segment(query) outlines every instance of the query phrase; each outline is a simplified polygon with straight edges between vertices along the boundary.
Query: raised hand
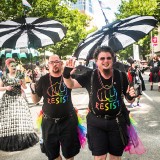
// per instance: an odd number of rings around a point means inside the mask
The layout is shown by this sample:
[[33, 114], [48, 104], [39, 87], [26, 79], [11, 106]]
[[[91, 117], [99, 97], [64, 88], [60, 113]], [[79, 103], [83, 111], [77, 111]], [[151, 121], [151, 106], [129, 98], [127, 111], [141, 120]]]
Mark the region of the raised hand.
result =
[[70, 58], [70, 59], [66, 61], [66, 67], [71, 68], [75, 68], [76, 59], [77, 58], [74, 57]]

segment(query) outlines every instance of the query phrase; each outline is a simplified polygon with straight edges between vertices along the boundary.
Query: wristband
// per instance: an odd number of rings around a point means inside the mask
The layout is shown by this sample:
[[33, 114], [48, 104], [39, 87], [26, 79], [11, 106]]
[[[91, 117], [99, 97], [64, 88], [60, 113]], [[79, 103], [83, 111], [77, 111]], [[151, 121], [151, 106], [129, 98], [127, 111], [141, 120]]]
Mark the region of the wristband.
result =
[[131, 101], [135, 98], [133, 97], [131, 97], [128, 92], [127, 94], [126, 92], [126, 98], [130, 101]]
[[30, 82], [30, 87], [32, 94], [36, 94], [36, 92], [32, 89], [31, 84]]
[[69, 79], [71, 75], [70, 76], [70, 72], [74, 69], [73, 68], [65, 67], [63, 73], [63, 77], [67, 79]]

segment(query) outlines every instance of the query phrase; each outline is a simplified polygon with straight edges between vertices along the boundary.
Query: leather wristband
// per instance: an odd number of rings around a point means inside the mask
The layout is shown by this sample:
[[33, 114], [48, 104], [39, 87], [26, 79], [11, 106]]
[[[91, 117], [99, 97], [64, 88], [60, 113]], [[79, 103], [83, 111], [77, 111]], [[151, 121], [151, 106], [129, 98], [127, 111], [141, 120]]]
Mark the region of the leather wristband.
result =
[[63, 73], [63, 77], [67, 79], [69, 79], [71, 75], [70, 76], [70, 72], [74, 69], [73, 68], [65, 67]]
[[127, 94], [126, 92], [126, 98], [130, 101], [131, 101], [135, 98], [133, 97], [131, 97], [128, 92]]
[[31, 84], [30, 82], [30, 87], [32, 94], [36, 94], [36, 92], [32, 89]]

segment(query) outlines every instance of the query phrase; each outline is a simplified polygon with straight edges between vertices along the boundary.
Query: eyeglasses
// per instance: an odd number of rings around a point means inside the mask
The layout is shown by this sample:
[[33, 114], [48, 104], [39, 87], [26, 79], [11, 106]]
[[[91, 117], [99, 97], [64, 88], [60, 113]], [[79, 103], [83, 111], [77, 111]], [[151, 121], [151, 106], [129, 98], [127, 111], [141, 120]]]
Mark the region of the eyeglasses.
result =
[[113, 58], [111, 57], [100, 57], [99, 60], [104, 61], [106, 59], [107, 60], [111, 60]]
[[49, 64], [58, 64], [62, 62], [57, 60], [55, 61], [51, 61], [47, 63]]

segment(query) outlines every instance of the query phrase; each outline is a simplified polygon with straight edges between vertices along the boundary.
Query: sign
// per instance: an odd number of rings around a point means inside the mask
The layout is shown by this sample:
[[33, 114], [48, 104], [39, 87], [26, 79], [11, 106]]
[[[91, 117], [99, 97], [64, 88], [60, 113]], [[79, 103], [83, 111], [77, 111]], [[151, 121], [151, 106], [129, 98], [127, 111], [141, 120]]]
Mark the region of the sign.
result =
[[152, 42], [153, 46], [157, 46], [158, 44], [158, 38], [159, 37], [156, 36], [152, 37]]

